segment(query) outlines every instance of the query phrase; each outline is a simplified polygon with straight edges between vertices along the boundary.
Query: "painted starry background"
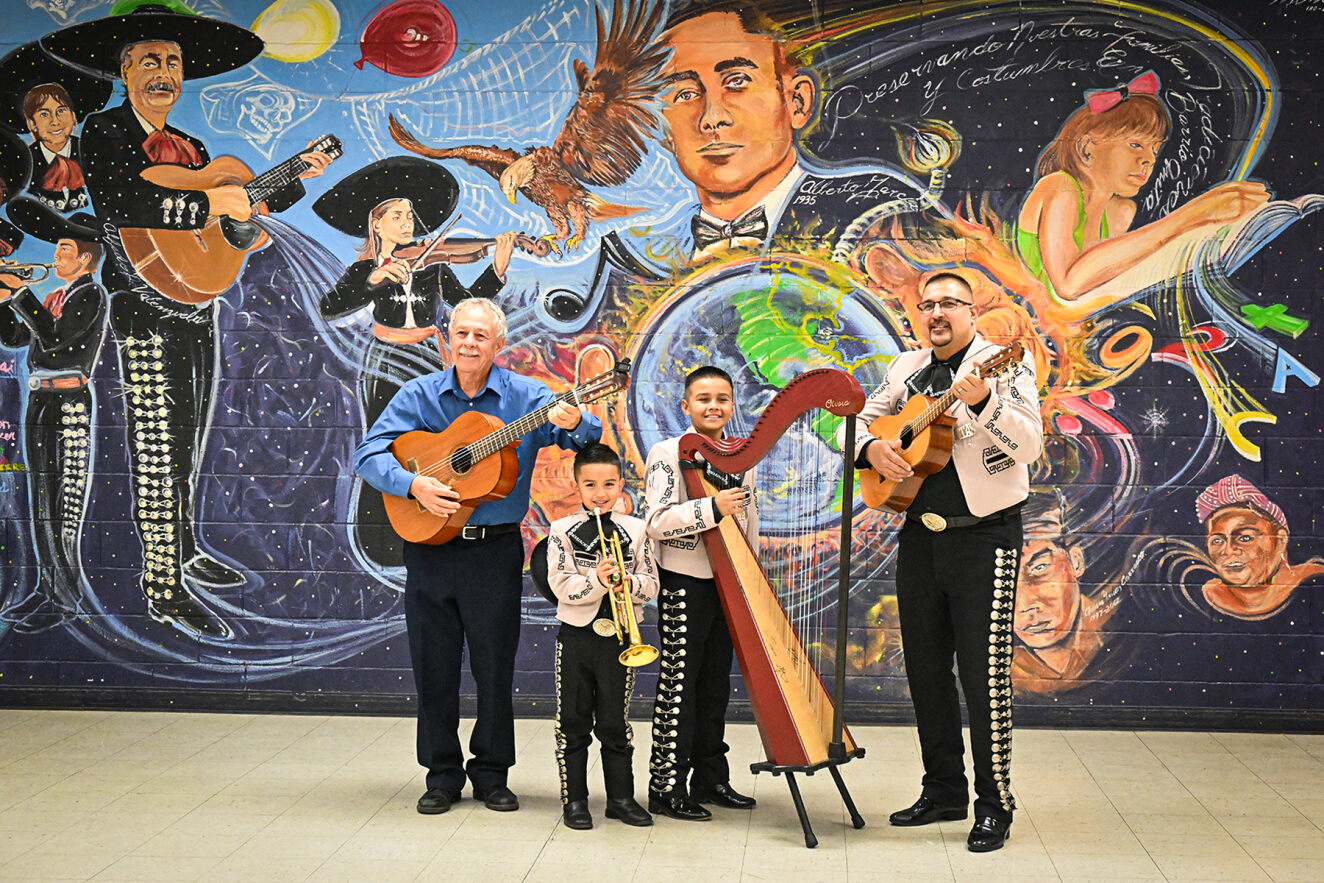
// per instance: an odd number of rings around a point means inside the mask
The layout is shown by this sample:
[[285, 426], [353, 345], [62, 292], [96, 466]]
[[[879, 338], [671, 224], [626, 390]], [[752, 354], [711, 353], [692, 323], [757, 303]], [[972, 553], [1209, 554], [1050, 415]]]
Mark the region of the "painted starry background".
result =
[[[400, 149], [385, 134], [385, 114], [404, 108], [432, 142], [549, 144], [574, 97], [569, 58], [593, 58], [593, 18], [588, 0], [515, 1], [500, 8], [464, 0], [444, 3], [457, 35], [448, 57], [424, 58], [363, 39], [392, 5], [353, 0], [235, 1], [196, 3], [199, 12], [246, 26], [287, 15], [306, 51], [269, 54], [230, 74], [187, 84], [170, 123], [263, 170], [327, 131], [340, 135], [347, 153], [281, 221], [290, 228], [279, 245], [256, 254], [217, 308], [222, 367], [199, 486], [199, 524], [207, 546], [245, 575], [245, 585], [208, 596], [236, 630], [230, 641], [198, 640], [146, 617], [136, 583], [142, 555], [131, 520], [119, 370], [109, 337], [92, 378], [97, 403], [95, 476], [82, 541], [84, 589], [97, 602], [89, 614], [59, 628], [27, 636], [0, 621], [0, 702], [406, 710], [413, 701], [400, 598], [402, 575], [368, 565], [351, 547], [351, 453], [363, 429], [354, 393], [364, 333], [320, 320], [315, 302], [360, 243], [326, 226], [308, 207], [334, 180]], [[1172, 280], [1158, 280], [1071, 333], [1092, 353], [1112, 336], [1137, 327], [1152, 343], [1131, 371], [1092, 379], [1045, 412], [1051, 442], [1035, 473], [1036, 492], [1061, 495], [1064, 529], [1084, 564], [1071, 582], [1084, 618], [1073, 629], [1077, 661], [1054, 677], [1022, 641], [1017, 697], [1023, 720], [1318, 726], [1324, 702], [1324, 592], [1309, 568], [1282, 608], [1259, 620], [1216, 610], [1200, 591], [1213, 578], [1195, 498], [1221, 478], [1240, 474], [1283, 510], [1290, 528], [1285, 563], [1302, 568], [1324, 553], [1319, 374], [1324, 374], [1324, 229], [1314, 209], [1257, 244], [1211, 302]], [[919, 4], [827, 4], [787, 29], [814, 39], [820, 113], [798, 142], [807, 163], [904, 165], [897, 139], [934, 120], [960, 135], [959, 156], [947, 164], [941, 211], [906, 220], [875, 246], [918, 272], [944, 263], [978, 267], [983, 286], [1015, 298], [1038, 283], [1011, 246], [1018, 211], [1035, 183], [1035, 160], [1085, 95], [1155, 70], [1176, 123], [1131, 228], [1140, 228], [1225, 180], [1252, 178], [1286, 201], [1324, 193], [1319, 130], [1324, 111], [1324, 3], [1309, 0], [1256, 3], [939, 2]], [[655, 318], [645, 302], [589, 315], [574, 328], [547, 311], [546, 292], [591, 293], [604, 233], [632, 234], [669, 218], [694, 195], [669, 155], [653, 144], [640, 172], [612, 196], [648, 207], [634, 222], [603, 223], [580, 252], [560, 260], [517, 257], [501, 299], [511, 316], [512, 364], [538, 365], [552, 383], [569, 379], [556, 359], [592, 341], [624, 353]], [[855, 547], [861, 573], [852, 598], [850, 694], [856, 719], [893, 717], [908, 705], [891, 592], [890, 543], [866, 521]], [[0, 605], [21, 598], [38, 579], [24, 472], [0, 470]], [[1277, 421], [1243, 425], [1257, 459], [1230, 442], [1181, 345], [1214, 335], [1227, 345], [1206, 353], [1220, 381], [1257, 400]], [[546, 228], [546, 217], [526, 203], [509, 206], [490, 178], [457, 162], [464, 236]], [[551, 616], [529, 588], [516, 682], [522, 710], [551, 714]], [[0, 461], [24, 465], [25, 351], [0, 349]], [[66, 25], [110, 14], [110, 2], [29, 3], [12, 12], [1, 55]], [[1309, 325], [1298, 337], [1235, 318], [1243, 306], [1280, 306]], [[1002, 243], [998, 261], [985, 261], [954, 232], [953, 217]], [[895, 310], [895, 293], [864, 272], [860, 291]], [[552, 491], [543, 491], [530, 518], [529, 543], [547, 520]], [[13, 258], [49, 262], [50, 247], [28, 239]], [[1047, 341], [1055, 319], [1024, 307]], [[652, 677], [639, 678], [638, 695], [652, 697]], [[653, 425], [618, 429], [643, 438]], [[457, 271], [470, 283], [483, 264]]]

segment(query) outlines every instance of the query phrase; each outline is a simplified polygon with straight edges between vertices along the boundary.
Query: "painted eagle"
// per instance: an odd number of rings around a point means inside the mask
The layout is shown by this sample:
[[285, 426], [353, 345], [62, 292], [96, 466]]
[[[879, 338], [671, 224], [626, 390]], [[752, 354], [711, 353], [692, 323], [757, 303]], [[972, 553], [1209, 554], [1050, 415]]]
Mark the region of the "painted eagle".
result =
[[476, 145], [447, 148], [425, 146], [392, 115], [389, 121], [390, 134], [406, 150], [434, 159], [461, 159], [493, 176], [512, 204], [520, 193], [545, 210], [555, 232], [543, 237], [560, 253], [560, 242], [570, 251], [578, 247], [587, 234], [591, 219], [631, 216], [642, 208], [609, 203], [588, 191], [585, 185], [620, 186], [638, 169], [646, 149], [645, 135], [656, 135], [659, 123], [649, 107], [660, 86], [660, 73], [669, 51], [655, 40], [663, 5], [640, 2], [623, 17], [620, 0], [614, 0], [610, 31], [605, 25], [601, 8], [596, 9], [597, 41], [595, 67], [592, 72], [581, 59], [572, 60], [579, 93], [553, 145], [529, 148], [522, 154], [515, 149]]

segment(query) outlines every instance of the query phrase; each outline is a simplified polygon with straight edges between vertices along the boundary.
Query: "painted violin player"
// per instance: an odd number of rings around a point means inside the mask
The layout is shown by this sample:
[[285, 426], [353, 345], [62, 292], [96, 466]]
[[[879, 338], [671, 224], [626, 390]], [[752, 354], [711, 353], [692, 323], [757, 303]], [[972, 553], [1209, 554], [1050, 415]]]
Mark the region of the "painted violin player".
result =
[[[328, 224], [345, 233], [366, 236], [358, 257], [319, 301], [319, 312], [331, 321], [370, 309], [373, 329], [363, 360], [357, 388], [366, 428], [374, 424], [405, 381], [447, 369], [449, 360], [440, 326], [443, 303], [453, 306], [470, 297], [495, 298], [502, 288], [518, 234], [500, 233], [491, 244], [492, 263], [467, 287], [458, 278], [446, 259], [452, 256], [443, 242], [428, 238], [416, 244], [416, 235], [437, 232], [454, 212], [460, 190], [454, 176], [438, 164], [415, 157], [390, 157], [352, 173], [315, 202], [314, 211]], [[386, 524], [379, 494], [359, 493], [354, 531], [356, 545], [380, 566], [402, 566], [402, 543]], [[478, 256], [480, 248], [463, 257]]]

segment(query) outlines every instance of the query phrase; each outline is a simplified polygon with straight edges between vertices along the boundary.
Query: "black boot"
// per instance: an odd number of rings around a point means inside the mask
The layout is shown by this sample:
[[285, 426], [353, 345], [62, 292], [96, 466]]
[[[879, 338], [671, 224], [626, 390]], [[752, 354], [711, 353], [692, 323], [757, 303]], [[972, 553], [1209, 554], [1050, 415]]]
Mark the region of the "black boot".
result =
[[653, 817], [631, 797], [607, 799], [605, 814], [607, 818], [619, 820], [628, 825], [641, 827], [653, 825]]
[[74, 611], [61, 605], [46, 595], [38, 591], [34, 591], [25, 598], [5, 609], [0, 615], [0, 619], [13, 623], [13, 631], [26, 634], [35, 634], [52, 628], [70, 620], [74, 616]]
[[593, 820], [586, 800], [573, 800], [563, 805], [563, 823], [569, 828], [577, 830], [587, 830], [593, 828]]

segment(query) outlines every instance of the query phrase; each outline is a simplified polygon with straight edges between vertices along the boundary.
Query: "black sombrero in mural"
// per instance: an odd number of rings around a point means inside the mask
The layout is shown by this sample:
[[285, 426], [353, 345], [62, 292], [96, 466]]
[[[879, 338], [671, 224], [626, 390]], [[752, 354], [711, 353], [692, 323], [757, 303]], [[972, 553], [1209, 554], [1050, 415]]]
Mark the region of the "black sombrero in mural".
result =
[[346, 234], [361, 237], [366, 234], [370, 211], [384, 201], [402, 198], [410, 199], [414, 208], [417, 235], [433, 231], [440, 227], [453, 212], [458, 200], [459, 186], [453, 175], [441, 165], [420, 157], [393, 156], [370, 164], [347, 176], [319, 198], [311, 208], [328, 225]]
[[88, 74], [110, 79], [118, 78], [120, 71], [120, 52], [124, 46], [139, 42], [164, 41], [179, 44], [183, 57], [184, 79], [200, 79], [232, 71], [250, 62], [263, 51], [264, 43], [255, 33], [241, 26], [191, 13], [181, 4], [148, 0], [127, 13], [109, 16], [66, 27], [44, 37], [39, 41], [42, 48], [60, 61]]
[[27, 144], [19, 138], [17, 134], [4, 127], [0, 127], [0, 180], [3, 184], [4, 189], [0, 204], [6, 204], [29, 186], [32, 170], [31, 154]]
[[85, 242], [98, 242], [102, 239], [100, 222], [90, 213], [79, 212], [67, 217], [56, 212], [46, 205], [26, 195], [21, 195], [8, 202], [6, 213], [10, 221], [26, 234], [46, 242], [55, 243], [62, 239], [73, 239]]
[[28, 92], [35, 87], [47, 84], [59, 84], [69, 94], [73, 111], [80, 122], [87, 114], [103, 109], [113, 90], [113, 83], [104, 77], [92, 76], [63, 63], [44, 52], [36, 41], [21, 46], [0, 59], [0, 95], [7, 96], [7, 100], [0, 102], [0, 123], [18, 131], [27, 130], [27, 121], [23, 112], [23, 102]]

